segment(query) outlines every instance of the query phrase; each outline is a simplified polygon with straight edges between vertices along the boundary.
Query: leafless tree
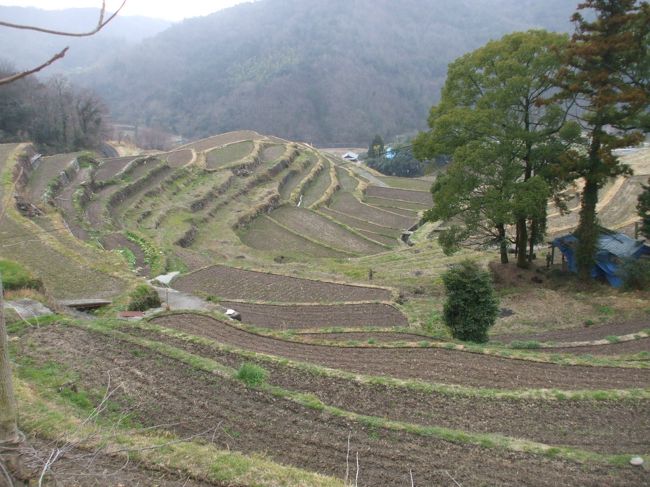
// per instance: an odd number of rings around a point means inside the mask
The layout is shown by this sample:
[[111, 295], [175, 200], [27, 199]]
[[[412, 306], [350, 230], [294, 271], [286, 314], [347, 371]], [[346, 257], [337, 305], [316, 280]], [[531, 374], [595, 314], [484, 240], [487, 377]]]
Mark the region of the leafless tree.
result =
[[[14, 484], [13, 479], [14, 475], [20, 477], [22, 469], [18, 452], [22, 437], [17, 426], [17, 407], [12, 382], [11, 365], [8, 353], [8, 341], [2, 307], [2, 286], [0, 277], [0, 483]], [[93, 36], [104, 28], [124, 7], [126, 0], [124, 0], [118, 9], [112, 15], [106, 16], [106, 2], [103, 0], [97, 24], [93, 30], [78, 33], [54, 30], [31, 25], [16, 24], [0, 21], [0, 27], [13, 29], [34, 31], [57, 36], [76, 37], [86, 37]], [[70, 47], [66, 47], [43, 63], [33, 68], [17, 73], [6, 75], [0, 78], [0, 86], [9, 84], [41, 71], [65, 56]], [[81, 104], [76, 109], [82, 112], [85, 122], [91, 123], [95, 115], [81, 99]]]

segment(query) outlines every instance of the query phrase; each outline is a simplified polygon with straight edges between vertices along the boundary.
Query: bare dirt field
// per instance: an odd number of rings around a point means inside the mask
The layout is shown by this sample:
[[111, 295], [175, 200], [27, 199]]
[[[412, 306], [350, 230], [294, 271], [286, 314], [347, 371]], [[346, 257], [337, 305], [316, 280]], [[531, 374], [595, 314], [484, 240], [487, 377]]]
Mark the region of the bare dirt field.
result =
[[154, 323], [246, 349], [360, 373], [472, 386], [515, 389], [522, 388], [545, 388], [565, 390], [588, 389], [624, 389], [634, 387], [646, 387], [650, 380], [650, 369], [630, 369], [603, 367], [569, 366], [507, 359], [479, 354], [441, 349], [387, 349], [341, 348], [293, 343], [248, 333], [209, 317], [188, 314], [155, 318]]
[[242, 322], [266, 328], [289, 329], [339, 327], [361, 327], [365, 326], [384, 327], [409, 326], [406, 318], [397, 308], [384, 304], [367, 304], [323, 305], [268, 305], [222, 301], [220, 305], [235, 309], [242, 314]]
[[121, 387], [112, 399], [145, 426], [165, 427], [180, 436], [201, 435], [223, 448], [250, 453], [264, 454], [281, 463], [341, 477], [345, 474], [346, 441], [349, 436], [353, 453], [359, 451], [360, 466], [359, 486], [398, 486], [408, 481], [410, 469], [422, 485], [446, 485], [450, 476], [464, 485], [483, 484], [513, 486], [528, 485], [553, 486], [562, 484], [623, 486], [642, 485], [645, 472], [631, 467], [609, 467], [592, 464], [579, 464], [559, 459], [453, 442], [401, 432], [378, 429], [345, 420], [241, 385], [133, 345], [80, 330], [54, 327], [34, 330], [26, 338], [38, 348], [37, 354], [32, 347], [25, 347], [22, 352], [37, 365], [52, 361], [73, 369], [78, 375], [77, 387], [84, 389], [100, 389], [105, 385], [108, 369], [114, 383]]
[[408, 190], [404, 189], [387, 188], [375, 186], [368, 186], [366, 193], [367, 196], [383, 198], [421, 204], [430, 207], [433, 203], [432, 196], [430, 192]]
[[218, 147], [229, 144], [246, 140], [256, 140], [262, 138], [261, 134], [251, 131], [236, 131], [222, 134], [210, 137], [193, 142], [177, 147], [176, 150], [185, 149], [193, 149], [198, 152], [206, 151]]
[[357, 286], [320, 281], [310, 280], [276, 274], [270, 274], [222, 266], [214, 266], [188, 274], [180, 276], [172, 282], [172, 287], [185, 292], [194, 293], [200, 292], [225, 299], [293, 303], [325, 303], [375, 301], [391, 301], [391, 291], [386, 289]]

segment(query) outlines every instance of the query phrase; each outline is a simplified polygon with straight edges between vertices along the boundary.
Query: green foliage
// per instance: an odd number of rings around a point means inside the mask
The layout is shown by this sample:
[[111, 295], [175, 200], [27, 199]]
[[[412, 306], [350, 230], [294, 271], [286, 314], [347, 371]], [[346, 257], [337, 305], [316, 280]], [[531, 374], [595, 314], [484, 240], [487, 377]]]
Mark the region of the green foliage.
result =
[[0, 275], [2, 279], [3, 286], [5, 290], [11, 290], [27, 288], [36, 289], [42, 289], [42, 282], [38, 279], [32, 276], [30, 272], [28, 271], [18, 263], [10, 260], [0, 260]]
[[490, 274], [480, 269], [475, 262], [466, 260], [448, 270], [442, 277], [446, 289], [447, 297], [443, 310], [444, 314], [444, 321], [454, 337], [461, 340], [482, 343], [488, 340], [487, 330], [494, 325], [499, 312], [498, 300], [494, 292]]
[[372, 141], [368, 147], [368, 159], [373, 159], [376, 157], [382, 157], [384, 154], [384, 139], [379, 135], [375, 135]]
[[383, 151], [371, 158], [369, 154], [366, 164], [370, 167], [386, 175], [404, 177], [418, 177], [424, 175], [424, 164], [414, 157], [413, 151], [409, 146], [404, 148], [396, 147], [393, 151], [392, 157], [385, 157], [388, 155], [382, 155]]
[[155, 289], [145, 284], [140, 284], [129, 296], [128, 311], [145, 311], [149, 309], [159, 307], [161, 303], [159, 296]]
[[641, 227], [641, 233], [648, 239], [650, 239], [650, 177], [648, 180], [648, 185], [642, 185], [643, 191], [638, 198], [638, 202], [637, 206], [638, 214], [642, 220]]
[[623, 289], [628, 290], [646, 290], [650, 289], [650, 259], [646, 258], [639, 259], [630, 259], [625, 262], [621, 268], [621, 273], [623, 281]]
[[[577, 28], [563, 55], [563, 68], [558, 73], [554, 82], [562, 89], [556, 97], [579, 101], [580, 114], [587, 136], [582, 150], [570, 151], [564, 161], [570, 178], [584, 178], [585, 184], [583, 191], [579, 225], [575, 233], [580, 242], [576, 254], [579, 276], [584, 280], [591, 279], [590, 272], [593, 265], [598, 237], [596, 208], [598, 203], [598, 190], [604, 186], [610, 178], [631, 173], [630, 168], [621, 162], [612, 152], [618, 148], [636, 144], [643, 140], [643, 131], [649, 128], [648, 106], [650, 102], [650, 90], [648, 85], [650, 61], [650, 4], [633, 0], [604, 1], [600, 0], [586, 0], [580, 4], [572, 19]], [[589, 13], [586, 17], [581, 14], [584, 9]]]
[[566, 104], [543, 104], [544, 97], [549, 96], [553, 89], [546, 77], [561, 68], [558, 53], [567, 42], [566, 36], [539, 30], [507, 35], [459, 58], [450, 65], [440, 103], [431, 109], [429, 120], [430, 132], [419, 134], [415, 141], [415, 155], [421, 159], [430, 159], [443, 155], [452, 155], [452, 161], [443, 177], [439, 178], [432, 188], [434, 209], [426, 215], [429, 220], [453, 220], [458, 227], [447, 232], [443, 237], [445, 250], [455, 250], [465, 238], [481, 236], [485, 244], [496, 243], [501, 247], [501, 262], [507, 262], [508, 229], [517, 222], [516, 238], [523, 266], [528, 253], [527, 242], [540, 242], [545, 225], [547, 200], [549, 196], [563, 187], [562, 173], [552, 166], [579, 136], [579, 127], [566, 123]]
[[542, 348], [539, 342], [535, 341], [512, 341], [510, 344], [510, 348], [515, 349], [520, 349], [529, 350]]
[[268, 376], [268, 371], [265, 369], [255, 364], [247, 362], [243, 362], [236, 373], [236, 378], [251, 387], [255, 387], [264, 383]]
[[137, 260], [135, 255], [131, 249], [125, 248], [120, 248], [113, 251], [118, 254], [125, 259], [128, 264], [130, 269], [135, 269], [137, 264]]

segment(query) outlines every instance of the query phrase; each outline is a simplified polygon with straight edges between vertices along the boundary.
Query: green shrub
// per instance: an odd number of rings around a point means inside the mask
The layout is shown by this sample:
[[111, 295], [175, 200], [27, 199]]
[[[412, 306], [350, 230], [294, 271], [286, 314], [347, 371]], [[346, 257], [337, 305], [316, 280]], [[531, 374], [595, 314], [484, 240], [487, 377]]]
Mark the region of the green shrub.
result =
[[151, 308], [156, 308], [161, 306], [161, 302], [156, 290], [145, 284], [140, 285], [130, 294], [128, 308], [129, 311], [145, 311]]
[[510, 348], [515, 349], [537, 349], [541, 348], [541, 344], [539, 342], [535, 341], [512, 341], [510, 344]]
[[3, 286], [5, 290], [12, 290], [28, 288], [35, 289], [42, 289], [42, 282], [38, 279], [33, 277], [29, 271], [28, 271], [18, 263], [13, 261], [0, 259], [0, 275], [2, 278]]
[[247, 385], [253, 387], [263, 384], [266, 380], [268, 376], [268, 372], [263, 368], [257, 365], [250, 363], [246, 362], [241, 365], [236, 374], [236, 378], [240, 380]]
[[488, 341], [488, 329], [494, 325], [499, 312], [498, 300], [494, 292], [491, 277], [488, 272], [481, 270], [473, 261], [463, 261], [443, 274], [442, 278], [446, 289], [447, 297], [443, 310], [443, 318], [453, 337], [460, 340], [481, 343]]
[[639, 259], [628, 259], [623, 265], [621, 271], [621, 276], [623, 280], [623, 289], [628, 290], [643, 290], [650, 289], [650, 259], [646, 258]]

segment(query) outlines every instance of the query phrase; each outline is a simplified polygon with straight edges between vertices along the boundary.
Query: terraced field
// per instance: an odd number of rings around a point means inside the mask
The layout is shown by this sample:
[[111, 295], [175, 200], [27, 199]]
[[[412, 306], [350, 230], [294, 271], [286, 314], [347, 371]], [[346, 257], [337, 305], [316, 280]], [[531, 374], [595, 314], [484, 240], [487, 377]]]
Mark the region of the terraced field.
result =
[[179, 277], [173, 281], [173, 287], [182, 291], [193, 293], [203, 293], [224, 299], [272, 302], [297, 303], [326, 303], [349, 302], [388, 301], [392, 300], [391, 291], [383, 288], [358, 286], [339, 283], [302, 279], [289, 276], [259, 272], [223, 266], [215, 266], [200, 270]]
[[42, 157], [39, 161], [37, 169], [29, 176], [29, 180], [27, 184], [26, 190], [30, 200], [34, 202], [38, 202], [45, 192], [51, 182], [75, 160], [80, 153], [70, 153], [46, 157]]
[[240, 142], [237, 142], [218, 148], [212, 150], [206, 153], [206, 164], [207, 168], [212, 170], [220, 168], [241, 160], [250, 155], [251, 155], [255, 146], [252, 141], [244, 141]]
[[[0, 256], [21, 262], [44, 281], [47, 291], [57, 298], [104, 297], [121, 299], [100, 318], [50, 320], [42, 326], [13, 325], [12, 345], [27, 432], [41, 437], [44, 423], [63, 429], [45, 441], [76, 433], [77, 426], [61, 421], [60, 409], [82, 421], [103, 396], [108, 378], [117, 386], [111, 396], [110, 413], [129, 420], [109, 424], [105, 438], [91, 435], [121, 458], [135, 447], [143, 467], [173, 472], [173, 480], [190, 478], [196, 485], [345, 486], [359, 473], [357, 485], [549, 485], [637, 486], [647, 484], [647, 470], [628, 465], [632, 455], [650, 456], [650, 332], [647, 321], [647, 294], [615, 294], [602, 290], [574, 292], [567, 285], [554, 288], [549, 275], [540, 273], [544, 285], [532, 284], [527, 273], [518, 287], [499, 286], [502, 312], [488, 345], [451, 341], [441, 319], [443, 293], [439, 277], [449, 266], [467, 257], [486, 264], [493, 255], [469, 250], [447, 257], [431, 238], [431, 223], [414, 230], [410, 247], [399, 240], [418, 220], [418, 212], [431, 206], [430, 181], [381, 177], [326, 156], [307, 146], [249, 132], [235, 132], [205, 139], [129, 165], [134, 158], [106, 160], [98, 168], [84, 167], [54, 197], [59, 213], [44, 205], [45, 214], [30, 220], [19, 215], [12, 204], [9, 171], [15, 146], [0, 146], [1, 197]], [[169, 285], [202, 311], [173, 310], [136, 323], [111, 318], [122, 308], [136, 268], [142, 277], [181, 271]], [[620, 221], [634, 198], [634, 180], [614, 182], [602, 190], [602, 218]], [[223, 307], [239, 310], [242, 322], [230, 321], [217, 311]], [[78, 237], [122, 253], [104, 252], [75, 240], [66, 227]], [[262, 379], [250, 382], [246, 370], [252, 370]], [[643, 169], [644, 160], [637, 155], [631, 162]]]

